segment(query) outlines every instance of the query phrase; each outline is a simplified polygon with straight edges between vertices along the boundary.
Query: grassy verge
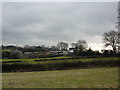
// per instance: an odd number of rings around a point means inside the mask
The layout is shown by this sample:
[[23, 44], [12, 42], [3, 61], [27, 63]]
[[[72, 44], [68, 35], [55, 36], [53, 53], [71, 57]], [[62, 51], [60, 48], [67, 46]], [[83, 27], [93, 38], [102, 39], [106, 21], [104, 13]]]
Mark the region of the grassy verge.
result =
[[69, 70], [51, 71], [32, 72], [28, 72], [12, 73], [3, 73], [3, 80], [2, 82], [3, 88], [117, 88], [118, 86], [118, 68], [96, 68], [92, 69], [83, 69]]

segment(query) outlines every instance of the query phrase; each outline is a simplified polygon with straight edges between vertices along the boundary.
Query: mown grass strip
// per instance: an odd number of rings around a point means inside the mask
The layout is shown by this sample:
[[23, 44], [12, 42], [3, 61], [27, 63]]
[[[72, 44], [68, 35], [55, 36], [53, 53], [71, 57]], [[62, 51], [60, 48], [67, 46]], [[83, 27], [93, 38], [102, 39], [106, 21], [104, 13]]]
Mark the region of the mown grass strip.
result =
[[[3, 74], [2, 80], [3, 78], [2, 84], [3, 90], [4, 90], [4, 88], [37, 88], [48, 88], [47, 90], [50, 88], [59, 88], [56, 90], [73, 90], [75, 88], [82, 90], [87, 90], [86, 88], [90, 89], [91, 90], [96, 90], [97, 87], [100, 90], [119, 90], [114, 88], [118, 88], [118, 68], [95, 68], [93, 69], [82, 69], [66, 70], [48, 71], [35, 72], [31, 72], [9, 73], [1, 73]], [[55, 90], [57, 89], [52, 89]], [[62, 89], [59, 89], [60, 88]], [[66, 89], [67, 88], [69, 89]], [[104, 89], [105, 88], [107, 89]]]

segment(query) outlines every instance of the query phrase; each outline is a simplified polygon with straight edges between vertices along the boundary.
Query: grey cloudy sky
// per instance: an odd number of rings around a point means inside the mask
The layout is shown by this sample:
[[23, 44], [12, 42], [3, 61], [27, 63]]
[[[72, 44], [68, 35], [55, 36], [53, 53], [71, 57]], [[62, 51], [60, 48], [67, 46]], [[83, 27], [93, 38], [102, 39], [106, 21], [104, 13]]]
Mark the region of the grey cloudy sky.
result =
[[80, 2], [56, 2], [58, 3], [48, 2], [45, 3], [41, 2], [37, 3], [31, 2], [18, 2], [14, 3], [4, 2], [2, 5], [2, 38], [3, 44], [8, 45], [6, 44], [26, 45], [44, 45], [48, 46], [55, 45], [59, 42], [62, 41], [69, 43], [69, 44], [75, 42], [80, 39], [81, 40], [85, 40], [92, 49], [100, 49], [104, 48], [103, 45], [102, 40], [102, 36], [101, 36], [104, 32], [112, 30], [115, 30], [115, 24], [117, 21], [117, 2], [84, 2], [86, 3]]

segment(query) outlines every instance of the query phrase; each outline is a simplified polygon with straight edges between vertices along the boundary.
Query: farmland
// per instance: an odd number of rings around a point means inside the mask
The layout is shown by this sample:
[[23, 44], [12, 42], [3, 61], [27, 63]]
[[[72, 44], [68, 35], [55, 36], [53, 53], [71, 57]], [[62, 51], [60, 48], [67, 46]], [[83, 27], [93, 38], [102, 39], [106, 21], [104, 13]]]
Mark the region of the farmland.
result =
[[67, 59], [72, 58], [67, 56], [65, 57], [57, 57], [45, 58], [37, 58], [25, 59], [3, 59], [1, 60], [3, 63], [9, 61], [16, 61], [29, 62], [34, 62], [36, 60], [42, 60], [40, 61], [45, 60], [58, 59]]
[[[55, 57], [43, 58], [23, 59], [2, 59], [1, 62], [3, 63], [2, 66], [3, 71], [2, 76], [2, 87], [5, 88], [117, 88], [118, 86], [118, 64], [119, 58], [117, 57], [102, 57], [88, 58], [78, 57], [80, 58], [76, 58], [65, 56], [61, 56], [63, 57]], [[20, 62], [15, 62], [17, 61], [22, 61]]]
[[[44, 63], [54, 62], [52, 61], [56, 62], [60, 62], [62, 61], [65, 62], [62, 60], [66, 60], [70, 62], [71, 61], [79, 61], [86, 62], [99, 60], [103, 61], [102, 60], [106, 61], [104, 60], [117, 60], [120, 58], [116, 57], [107, 57], [93, 58], [78, 58], [76, 59], [75, 57], [75, 59], [71, 57], [65, 56], [67, 57], [58, 57], [44, 58], [39, 58], [25, 59], [4, 59], [0, 60], [0, 62], [5, 63], [9, 64], [10, 60], [12, 63], [10, 64], [14, 64], [15, 61], [21, 61], [23, 63], [31, 63], [32, 64], [43, 63], [42, 61], [46, 61]], [[8, 62], [9, 63], [7, 63], [7, 62]]]
[[119, 57], [79, 57], [62, 56], [58, 57], [41, 58], [21, 59], [3, 59], [1, 60], [3, 73], [2, 74], [2, 84], [3, 88], [117, 88], [118, 86], [118, 65]]
[[[118, 57], [109, 57], [89, 58], [78, 59], [74, 59], [70, 57], [54, 57], [50, 58], [46, 58], [30, 59], [7, 59], [3, 60], [3, 72], [14, 72], [29, 71], [41, 71], [56, 70], [64, 70], [69, 69], [84, 68], [102, 67], [117, 67], [118, 65]], [[21, 62], [18, 62], [19, 61]]]
[[111, 67], [113, 68], [103, 68], [85, 69], [81, 69], [65, 70], [49, 71], [33, 72], [29, 72], [5, 73], [1, 74], [3, 75], [3, 80], [2, 85], [3, 83], [3, 88], [117, 88], [118, 86], [118, 69], [116, 66], [115, 68]]

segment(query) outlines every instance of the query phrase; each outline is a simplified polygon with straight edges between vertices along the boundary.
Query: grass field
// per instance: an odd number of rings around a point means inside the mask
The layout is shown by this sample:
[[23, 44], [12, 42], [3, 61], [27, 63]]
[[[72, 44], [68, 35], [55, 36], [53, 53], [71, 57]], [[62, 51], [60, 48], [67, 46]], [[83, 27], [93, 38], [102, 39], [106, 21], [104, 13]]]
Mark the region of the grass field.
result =
[[17, 61], [17, 60], [21, 61], [30, 62], [34, 62], [34, 60], [42, 60], [47, 59], [45, 60], [56, 59], [65, 59], [69, 58], [67, 59], [72, 58], [67, 56], [63, 56], [61, 57], [56, 57], [44, 58], [37, 58], [25, 59], [4, 59], [0, 60], [0, 62], [3, 61], [1, 62], [12, 61]]
[[[77, 68], [91, 68], [95, 67], [93, 68], [98, 67], [117, 67], [118, 65], [119, 58], [117, 57], [101, 57], [91, 58], [77, 59], [71, 58], [70, 60], [70, 57], [50, 57], [52, 58], [49, 58], [45, 59], [47, 58], [31, 59], [19, 59], [21, 60], [15, 59], [11, 59], [3, 60], [4, 64], [3, 62], [2, 65], [3, 72], [19, 72], [23, 71], [21, 72], [40, 71], [56, 70], [74, 69]], [[15, 61], [12, 61], [13, 60]]]
[[[58, 59], [59, 60], [56, 60], [54, 60], [54, 62], [54, 63], [57, 62], [71, 62], [78, 61], [87, 62], [101, 60], [106, 60], [104, 61], [109, 60], [118, 60], [118, 57], [106, 57], [96, 58], [98, 57], [94, 58], [90, 58], [80, 59], [69, 59], [72, 57], [65, 56], [67, 57], [58, 57], [44, 58], [40, 58], [26, 59], [2, 59], [0, 62], [14, 61], [23, 61], [21, 62], [17, 62], [21, 64], [27, 63], [32, 64], [45, 63], [52, 63], [53, 61], [53, 60], [50, 60], [52, 59], [57, 59]], [[43, 61], [37, 62], [34, 60], [45, 60]], [[60, 60], [59, 59], [68, 59], [69, 60]], [[14, 64], [14, 62], [10, 63], [6, 63], [9, 64]], [[47, 60], [47, 61], [46, 62], [46, 60]]]
[[2, 77], [3, 75], [2, 80], [3, 78], [2, 82], [3, 88], [117, 88], [118, 86], [118, 69], [117, 67], [115, 68], [103, 68], [85, 69], [78, 69], [68, 70], [50, 71], [33, 72], [29, 72], [11, 73], [4, 73], [3, 72]]

